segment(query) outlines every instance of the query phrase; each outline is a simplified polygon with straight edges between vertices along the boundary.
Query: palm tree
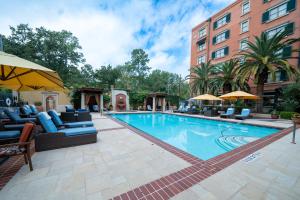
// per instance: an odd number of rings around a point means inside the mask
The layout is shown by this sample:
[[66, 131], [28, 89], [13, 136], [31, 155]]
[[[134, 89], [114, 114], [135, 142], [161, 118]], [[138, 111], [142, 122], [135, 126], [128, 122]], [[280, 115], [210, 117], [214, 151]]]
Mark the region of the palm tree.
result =
[[[263, 93], [264, 89], [264, 85], [268, 78], [268, 73], [275, 80], [276, 71], [280, 70], [287, 74], [287, 78], [293, 78], [295, 73], [298, 71], [294, 67], [289, 64], [288, 59], [291, 58], [290, 55], [286, 56], [282, 53], [283, 49], [298, 41], [300, 39], [286, 39], [289, 32], [285, 31], [280, 33], [275, 34], [273, 37], [269, 38], [266, 33], [263, 32], [260, 37], [256, 36], [254, 42], [247, 41], [248, 48], [242, 51], [239, 55], [244, 56], [245, 60], [243, 64], [237, 69], [237, 74], [243, 81], [248, 79], [253, 78], [257, 86], [256, 90], [258, 96], [262, 97]], [[261, 113], [263, 106], [263, 102], [262, 98], [257, 102], [257, 111]]]
[[206, 63], [202, 63], [199, 65], [195, 67], [192, 67], [190, 71], [191, 73], [188, 77], [187, 75], [187, 79], [190, 79], [191, 83], [191, 87], [192, 93], [197, 94], [204, 94], [209, 92], [209, 84], [211, 80], [210, 77], [213, 73], [213, 70], [214, 66], [210, 64], [212, 63], [209, 61]]
[[238, 89], [247, 90], [249, 86], [248, 86], [247, 82], [240, 80], [238, 76], [236, 76], [236, 72], [239, 62], [237, 59], [230, 59], [230, 60], [219, 65], [215, 65], [214, 70], [214, 74], [215, 74], [212, 78], [211, 83], [211, 87], [216, 89], [217, 90], [221, 89], [224, 93], [228, 93]]

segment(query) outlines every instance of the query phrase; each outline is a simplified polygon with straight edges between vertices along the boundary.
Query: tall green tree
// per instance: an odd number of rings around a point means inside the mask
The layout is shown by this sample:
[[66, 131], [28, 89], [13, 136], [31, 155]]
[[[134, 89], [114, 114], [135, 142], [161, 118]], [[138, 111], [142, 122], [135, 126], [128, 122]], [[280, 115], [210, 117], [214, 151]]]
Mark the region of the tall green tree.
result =
[[101, 68], [100, 69], [96, 69], [95, 74], [95, 78], [98, 86], [102, 87], [100, 88], [104, 88], [107, 90], [109, 90], [111, 86], [115, 86], [117, 81], [120, 77], [121, 76], [121, 72], [120, 72], [119, 68], [114, 68], [110, 65], [106, 66], [101, 66]]
[[208, 87], [211, 81], [211, 77], [214, 73], [214, 67], [211, 63], [211, 61], [206, 62], [208, 63], [202, 63], [199, 65], [195, 67], [191, 68], [190, 72], [191, 72], [189, 76], [187, 77], [191, 82], [191, 88], [193, 95], [199, 94], [203, 94], [211, 92], [211, 93], [215, 93], [218, 91], [214, 91]]
[[148, 65], [149, 61], [148, 54], [142, 49], [134, 49], [131, 53], [131, 59], [130, 63], [132, 70], [133, 68], [134, 76], [135, 76], [140, 80], [144, 79], [149, 72], [151, 68]]
[[224, 94], [231, 92], [234, 90], [240, 89], [244, 90], [248, 90], [249, 86], [246, 81], [244, 81], [240, 80], [239, 76], [236, 76], [236, 71], [239, 65], [239, 61], [236, 59], [230, 59], [230, 60], [221, 64], [217, 65], [214, 66], [213, 70], [213, 74], [214, 74], [211, 79], [211, 87], [215, 89], [216, 90], [222, 90]]
[[11, 35], [4, 39], [4, 51], [18, 56], [23, 58], [37, 63], [54, 70], [57, 71], [63, 80], [66, 86], [71, 86], [74, 81], [76, 81], [72, 75], [74, 71], [74, 67], [78, 67], [85, 62], [83, 55], [80, 51], [81, 47], [77, 38], [70, 32], [65, 30], [59, 31], [53, 31], [46, 29], [43, 27], [32, 29], [26, 24], [21, 24], [15, 27], [10, 27], [11, 31]]
[[[288, 79], [292, 79], [297, 72], [296, 68], [291, 65], [288, 60], [292, 55], [286, 55], [284, 49], [294, 43], [300, 39], [287, 39], [288, 33], [287, 31], [275, 34], [273, 37], [269, 38], [267, 34], [263, 32], [260, 36], [256, 36], [254, 42], [249, 41], [247, 42], [248, 48], [239, 54], [245, 57], [245, 62], [238, 68], [237, 72], [238, 76], [240, 76], [242, 80], [246, 80], [250, 78], [253, 78], [256, 85], [257, 95], [262, 97], [264, 90], [264, 85], [267, 81], [269, 74], [274, 81], [277, 70], [287, 74]], [[257, 101], [257, 111], [262, 113], [263, 105], [263, 98]]]
[[149, 60], [147, 53], [144, 50], [140, 49], [133, 49], [131, 53], [131, 60], [122, 65], [117, 66], [121, 74], [121, 78], [118, 82], [118, 87], [129, 89], [131, 90], [142, 89], [143, 85], [145, 84], [145, 80], [150, 71], [151, 68], [148, 66]]
[[88, 87], [95, 87], [96, 85], [95, 75], [96, 73], [93, 68], [90, 64], [85, 64], [85, 65], [81, 67], [81, 78], [84, 83], [85, 86]]

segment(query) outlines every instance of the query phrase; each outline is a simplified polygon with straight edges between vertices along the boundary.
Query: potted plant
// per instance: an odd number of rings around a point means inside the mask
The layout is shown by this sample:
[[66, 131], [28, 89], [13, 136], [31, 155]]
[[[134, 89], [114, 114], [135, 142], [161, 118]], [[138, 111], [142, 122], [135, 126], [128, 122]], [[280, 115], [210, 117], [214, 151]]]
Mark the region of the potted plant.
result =
[[36, 102], [34, 102], [34, 104], [39, 112], [42, 112], [43, 110], [42, 102], [38, 101]]
[[271, 113], [271, 118], [274, 119], [278, 119], [279, 117], [279, 112], [274, 109]]
[[292, 119], [296, 124], [300, 124], [300, 114], [298, 113], [297, 113], [293, 115]]

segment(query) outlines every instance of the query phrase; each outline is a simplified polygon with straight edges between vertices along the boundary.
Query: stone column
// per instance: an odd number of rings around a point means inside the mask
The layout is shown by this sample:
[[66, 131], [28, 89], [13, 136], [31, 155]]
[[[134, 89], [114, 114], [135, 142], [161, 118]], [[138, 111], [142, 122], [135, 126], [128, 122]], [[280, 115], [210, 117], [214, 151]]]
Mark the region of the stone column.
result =
[[156, 110], [156, 104], [155, 100], [156, 102], [156, 97], [154, 95], [153, 100], [152, 112], [155, 112]]
[[81, 109], [85, 109], [85, 93], [82, 92], [81, 95]]
[[100, 97], [100, 110], [99, 108], [101, 115], [102, 115], [104, 107], [103, 96], [103, 94], [101, 94]]
[[163, 98], [162, 107], [162, 111], [165, 112], [166, 108], [165, 110], [166, 106], [166, 102], [164, 96]]

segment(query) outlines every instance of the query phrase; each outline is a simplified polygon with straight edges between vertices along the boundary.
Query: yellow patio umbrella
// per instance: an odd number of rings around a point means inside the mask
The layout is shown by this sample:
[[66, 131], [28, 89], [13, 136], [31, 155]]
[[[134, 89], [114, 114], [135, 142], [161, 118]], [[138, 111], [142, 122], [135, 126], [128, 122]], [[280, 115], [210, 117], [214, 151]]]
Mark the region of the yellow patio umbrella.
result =
[[37, 64], [21, 58], [14, 55], [5, 53], [0, 51], [0, 87], [3, 87], [18, 91], [42, 90], [46, 90], [65, 91], [64, 87], [63, 82], [59, 76], [56, 72], [52, 70]]
[[231, 92], [226, 94], [219, 97], [220, 98], [224, 100], [233, 100], [244, 99], [255, 100], [259, 99], [259, 97], [255, 95], [248, 93], [247, 93], [243, 91], [233, 91], [235, 92]]
[[219, 101], [217, 100], [221, 101], [223, 99], [220, 99], [220, 98], [213, 95], [208, 94], [205, 94], [197, 96], [191, 99], [196, 100], [204, 100], [215, 101]]

